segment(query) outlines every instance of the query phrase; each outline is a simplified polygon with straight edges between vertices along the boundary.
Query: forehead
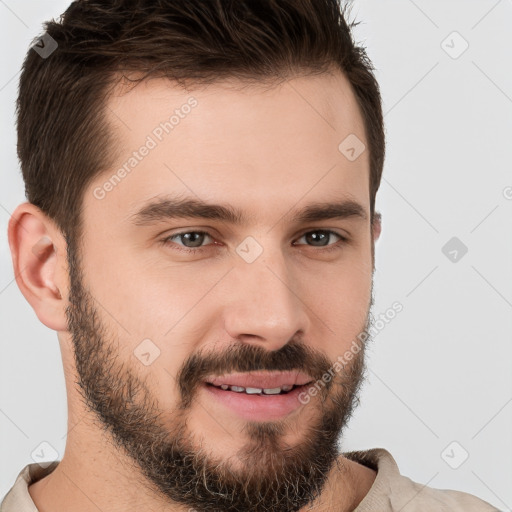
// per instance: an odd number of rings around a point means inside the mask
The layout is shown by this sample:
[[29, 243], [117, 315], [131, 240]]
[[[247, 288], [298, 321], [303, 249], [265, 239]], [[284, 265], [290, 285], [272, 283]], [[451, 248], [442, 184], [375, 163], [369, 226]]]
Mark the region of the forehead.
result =
[[96, 179], [91, 187], [101, 187], [109, 181], [108, 189], [100, 208], [111, 208], [128, 215], [147, 199], [171, 193], [230, 203], [255, 215], [262, 215], [267, 211], [285, 210], [300, 201], [347, 196], [368, 204], [369, 155], [367, 149], [356, 159], [346, 158], [345, 141], [357, 141], [358, 151], [367, 145], [362, 117], [355, 97], [348, 81], [340, 71], [329, 74], [293, 78], [273, 86], [248, 84], [231, 79], [201, 87], [185, 89], [166, 79], [145, 80], [129, 90], [112, 95], [108, 101], [106, 111], [108, 121], [117, 141], [117, 162]]

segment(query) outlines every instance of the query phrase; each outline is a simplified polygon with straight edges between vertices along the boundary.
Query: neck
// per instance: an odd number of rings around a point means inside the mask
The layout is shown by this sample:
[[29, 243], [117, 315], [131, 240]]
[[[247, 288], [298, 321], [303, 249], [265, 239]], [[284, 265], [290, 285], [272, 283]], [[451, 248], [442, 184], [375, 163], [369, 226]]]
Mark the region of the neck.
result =
[[340, 456], [337, 460], [330, 472], [322, 493], [315, 501], [312, 506], [305, 507], [299, 512], [350, 512], [354, 510], [368, 493], [376, 478], [376, 471], [342, 456]]

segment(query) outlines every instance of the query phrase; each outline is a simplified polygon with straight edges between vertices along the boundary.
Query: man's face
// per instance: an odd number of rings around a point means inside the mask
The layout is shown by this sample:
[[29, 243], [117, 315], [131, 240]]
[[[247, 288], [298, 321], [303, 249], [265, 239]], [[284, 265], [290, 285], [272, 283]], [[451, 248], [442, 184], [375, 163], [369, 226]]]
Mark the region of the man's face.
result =
[[[362, 119], [346, 78], [340, 75], [294, 79], [270, 90], [229, 86], [227, 82], [187, 92], [162, 79], [143, 82], [128, 93], [110, 98], [107, 113], [119, 142], [116, 165], [93, 181], [85, 191], [83, 207], [84, 236], [79, 252], [71, 246], [69, 323], [82, 390], [91, 408], [155, 489], [164, 497], [202, 510], [300, 510], [317, 495], [338, 455], [337, 439], [349, 416], [362, 377], [364, 352], [357, 338], [368, 326], [372, 294], [372, 236], [369, 206], [369, 156], [367, 150], [354, 160], [353, 153], [337, 149], [341, 142], [354, 134], [366, 144]], [[243, 221], [218, 217], [212, 208], [202, 208], [200, 218], [183, 205], [173, 212], [165, 200], [193, 200], [240, 211]], [[348, 203], [336, 217], [299, 219], [299, 213], [312, 204]], [[330, 370], [332, 379], [321, 379]]]

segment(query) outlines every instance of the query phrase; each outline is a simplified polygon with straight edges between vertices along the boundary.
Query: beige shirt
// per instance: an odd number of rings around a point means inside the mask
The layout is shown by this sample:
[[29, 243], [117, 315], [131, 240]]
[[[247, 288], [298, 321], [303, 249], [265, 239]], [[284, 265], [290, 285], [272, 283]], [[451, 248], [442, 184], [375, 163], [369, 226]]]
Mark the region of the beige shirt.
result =
[[[394, 459], [387, 450], [380, 448], [375, 448], [370, 450], [344, 453], [344, 456], [377, 471], [377, 476], [370, 490], [354, 512], [500, 512], [496, 508], [472, 495], [458, 491], [433, 489], [415, 482], [404, 476], [400, 475], [398, 467]], [[32, 463], [26, 466], [19, 474], [13, 486], [4, 498], [0, 506], [0, 512], [38, 512], [28, 492], [28, 486], [47, 475], [57, 467], [59, 461], [55, 461], [44, 467], [37, 463]]]

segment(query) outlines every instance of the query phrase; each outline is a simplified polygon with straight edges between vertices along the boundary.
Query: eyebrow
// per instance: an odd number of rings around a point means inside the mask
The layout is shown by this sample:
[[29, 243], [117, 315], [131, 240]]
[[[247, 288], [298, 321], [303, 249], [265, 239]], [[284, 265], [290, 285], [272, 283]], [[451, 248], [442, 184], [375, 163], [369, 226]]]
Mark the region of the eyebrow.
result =
[[[236, 225], [243, 225], [248, 223], [248, 219], [241, 210], [228, 205], [208, 203], [196, 198], [181, 198], [165, 197], [151, 200], [143, 205], [140, 209], [129, 217], [132, 223], [138, 226], [146, 226], [167, 220], [195, 218], [194, 219], [214, 220]], [[310, 203], [301, 209], [294, 212], [293, 217], [296, 222], [301, 223], [328, 220], [352, 218], [358, 218], [365, 221], [368, 217], [365, 208], [359, 203], [350, 199], [344, 199], [338, 201]]]

